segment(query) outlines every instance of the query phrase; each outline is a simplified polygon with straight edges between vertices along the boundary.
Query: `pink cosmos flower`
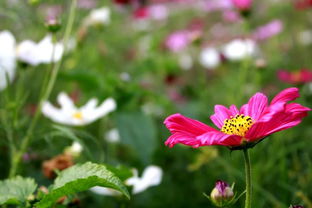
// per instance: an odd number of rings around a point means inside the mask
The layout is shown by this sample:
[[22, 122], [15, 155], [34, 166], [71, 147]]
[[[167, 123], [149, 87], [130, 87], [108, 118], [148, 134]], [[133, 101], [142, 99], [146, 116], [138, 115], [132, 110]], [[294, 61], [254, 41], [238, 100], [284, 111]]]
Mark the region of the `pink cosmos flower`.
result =
[[177, 31], [173, 33], [168, 36], [165, 42], [165, 46], [171, 51], [173, 52], [177, 52], [181, 51], [187, 47], [191, 42], [190, 33], [186, 30], [180, 30], [182, 31]]
[[277, 19], [272, 21], [267, 24], [257, 28], [253, 35], [256, 40], [264, 40], [276, 35], [283, 31], [283, 22], [280, 20]]
[[312, 82], [312, 71], [307, 69], [301, 69], [301, 70], [293, 72], [288, 71], [284, 70], [279, 70], [277, 73], [277, 75], [280, 80], [290, 84], [298, 84]]
[[221, 105], [215, 105], [215, 113], [210, 118], [212, 121], [220, 130], [218, 130], [196, 120], [191, 119], [179, 114], [175, 114], [167, 117], [164, 123], [172, 134], [167, 140], [165, 144], [171, 147], [178, 143], [194, 147], [195, 148], [202, 146], [218, 145], [227, 146], [233, 149], [240, 149], [253, 146], [270, 134], [298, 125], [311, 109], [303, 106], [297, 103], [287, 103], [290, 101], [294, 100], [299, 97], [299, 92], [298, 88], [287, 88], [274, 97], [270, 104], [268, 104], [268, 98], [263, 94], [259, 92], [252, 96], [248, 102], [239, 109], [235, 105], [231, 105], [229, 109]]
[[248, 10], [250, 9], [252, 4], [252, 0], [232, 0], [233, 5], [240, 10]]

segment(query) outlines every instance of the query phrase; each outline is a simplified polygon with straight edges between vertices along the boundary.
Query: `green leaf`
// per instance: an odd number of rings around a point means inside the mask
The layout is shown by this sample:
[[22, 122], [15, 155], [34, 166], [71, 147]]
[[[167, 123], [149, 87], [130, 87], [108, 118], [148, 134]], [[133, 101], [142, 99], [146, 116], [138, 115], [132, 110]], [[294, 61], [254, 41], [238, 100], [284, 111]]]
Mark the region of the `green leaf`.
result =
[[132, 170], [126, 167], [121, 165], [121, 166], [114, 167], [110, 165], [106, 165], [108, 170], [109, 169], [112, 172], [123, 181], [124, 181], [129, 178], [133, 176], [133, 174]]
[[5, 181], [0, 181], [0, 205], [5, 204], [20, 204], [26, 202], [28, 198], [29, 197], [33, 194], [36, 189], [37, 186], [35, 182], [32, 178], [22, 178], [21, 176], [17, 176], [17, 177], [11, 179], [3, 180]]
[[113, 173], [106, 168], [106, 166], [89, 162], [82, 164], [78, 164], [62, 171], [56, 179], [49, 193], [43, 197], [41, 201], [36, 204], [36, 208], [45, 208], [49, 207], [59, 198], [65, 195], [73, 194], [79, 192], [87, 190], [94, 186], [99, 186], [112, 188], [117, 190], [124, 194], [128, 198], [130, 198], [129, 194], [126, 188], [120, 179]]
[[151, 157], [156, 147], [157, 141], [156, 128], [154, 123], [152, 119], [148, 116], [140, 112], [130, 112], [126, 113], [121, 113], [117, 114], [117, 125], [120, 135], [121, 139], [121, 143], [129, 145], [133, 148], [144, 163], [146, 164], [150, 163]]

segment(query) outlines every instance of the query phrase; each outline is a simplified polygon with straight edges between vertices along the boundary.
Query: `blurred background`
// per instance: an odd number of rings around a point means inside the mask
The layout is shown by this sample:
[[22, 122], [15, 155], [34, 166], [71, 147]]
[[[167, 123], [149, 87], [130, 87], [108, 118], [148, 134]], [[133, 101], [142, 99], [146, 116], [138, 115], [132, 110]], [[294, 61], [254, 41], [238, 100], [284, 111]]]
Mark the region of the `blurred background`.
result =
[[[0, 38], [10, 32], [14, 50], [13, 67], [0, 68], [1, 83], [0, 102], [1, 114], [0, 135], [1, 179], [7, 177], [10, 165], [10, 155], [7, 146], [8, 129], [13, 129], [16, 145], [25, 133], [36, 109], [45, 75], [52, 65], [49, 61], [38, 61], [32, 53], [33, 48], [45, 47], [42, 41], [49, 33], [48, 25], [60, 24], [60, 30], [55, 32], [51, 41], [60, 45], [59, 57], [55, 57], [57, 63], [62, 56], [62, 64], [49, 101], [56, 107], [58, 94], [65, 91], [77, 106], [83, 106], [92, 98], [97, 98], [100, 103], [110, 96], [118, 104], [114, 111], [86, 125], [68, 125], [57, 122], [48, 116], [42, 116], [34, 131], [34, 136], [28, 152], [24, 155], [20, 174], [32, 177], [41, 185], [47, 186], [52, 183], [53, 168], [59, 168], [58, 163], [45, 163], [61, 155], [76, 140], [83, 147], [74, 158], [62, 158], [61, 164], [67, 167], [75, 163], [90, 161], [107, 164], [128, 170], [136, 168], [140, 176], [145, 168], [151, 165], [159, 166], [163, 172], [160, 183], [132, 196], [129, 201], [120, 196], [108, 196], [90, 191], [81, 193], [74, 197], [79, 200], [78, 207], [133, 207], [137, 208], [182, 207], [213, 207], [203, 193], [210, 194], [216, 180], [220, 179], [235, 184], [235, 191], [239, 194], [245, 190], [243, 153], [216, 146], [196, 148], [180, 145], [170, 148], [163, 144], [170, 134], [163, 124], [165, 118], [174, 113], [179, 113], [213, 126], [209, 118], [216, 104], [239, 106], [247, 102], [250, 96], [259, 91], [263, 92], [271, 98], [285, 87], [299, 87], [301, 95], [297, 102], [310, 108], [312, 101], [312, 27], [312, 0], [262, 0], [240, 5], [231, 0], [77, 0], [76, 16], [69, 40], [65, 43], [63, 39], [71, 1], [55, 0], [1, 0], [0, 5]], [[250, 151], [254, 183], [253, 208], [285, 208], [292, 204], [300, 204], [312, 208], [312, 148], [311, 115], [296, 127], [272, 135]], [[9, 52], [5, 39], [0, 45], [0, 64], [5, 62]], [[243, 208], [244, 200], [243, 196], [234, 207]], [[51, 44], [49, 49], [42, 50], [39, 55], [51, 50]], [[32, 41], [26, 48], [25, 40]], [[5, 69], [10, 76], [5, 76]]]

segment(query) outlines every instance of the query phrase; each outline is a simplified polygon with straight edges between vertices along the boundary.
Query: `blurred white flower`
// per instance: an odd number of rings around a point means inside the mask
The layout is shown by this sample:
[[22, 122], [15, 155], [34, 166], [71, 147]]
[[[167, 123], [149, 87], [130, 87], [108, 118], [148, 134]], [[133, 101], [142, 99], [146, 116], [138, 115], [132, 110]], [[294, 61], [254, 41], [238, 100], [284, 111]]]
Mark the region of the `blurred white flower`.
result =
[[83, 147], [79, 142], [75, 141], [74, 141], [71, 146], [70, 146], [66, 148], [65, 149], [65, 153], [66, 153], [75, 157], [78, 156], [79, 156], [83, 149]]
[[298, 36], [299, 42], [303, 45], [308, 45], [312, 44], [312, 30], [306, 30], [299, 32]]
[[214, 48], [208, 47], [210, 48], [204, 48], [201, 52], [199, 56], [199, 60], [200, 64], [206, 68], [210, 69], [214, 69], [215, 68], [220, 64], [221, 60], [219, 52]]
[[130, 74], [126, 72], [121, 72], [123, 73], [119, 73], [121, 74], [119, 75], [121, 80], [126, 81], [130, 81], [131, 79], [131, 78]]
[[179, 57], [178, 63], [179, 62], [180, 67], [184, 70], [189, 70], [191, 69], [193, 65], [193, 61], [192, 57], [188, 54], [183, 53], [183, 55], [182, 53]]
[[112, 143], [116, 143], [120, 141], [120, 136], [118, 131], [115, 127], [114, 129], [109, 130], [105, 135], [106, 140]]
[[52, 36], [48, 35], [38, 43], [36, 43], [30, 40], [26, 40], [22, 42], [17, 46], [16, 51], [17, 58], [23, 62], [30, 64], [34, 66], [35, 66], [42, 63], [46, 64], [51, 63], [52, 59], [52, 55], [53, 57], [54, 62], [56, 62], [60, 60], [62, 56], [64, 51], [64, 47], [63, 44], [59, 43], [53, 43]]
[[139, 176], [138, 178], [138, 172], [136, 171], [134, 171], [134, 176], [128, 179], [127, 178], [126, 184], [130, 186], [133, 186], [133, 191], [132, 189], [133, 194], [137, 194], [143, 191], [152, 186], [156, 186], [160, 184], [162, 179], [162, 176], [163, 172], [161, 168], [157, 166], [151, 165], [144, 169], [141, 179]]
[[0, 32], [0, 90], [2, 90], [6, 88], [8, 84], [7, 81], [12, 81], [15, 75], [15, 69], [16, 65], [15, 56], [15, 39], [13, 35], [8, 31], [2, 31], [4, 32]]
[[[144, 191], [148, 188], [152, 186], [156, 186], [160, 184], [162, 179], [162, 176], [163, 172], [161, 168], [157, 166], [153, 165], [149, 166], [144, 170], [141, 178], [138, 177], [138, 173], [137, 170], [134, 170], [134, 176], [126, 180], [126, 184], [130, 186], [133, 186], [132, 192], [133, 194], [137, 194]], [[120, 195], [120, 193], [112, 189], [103, 187], [96, 186], [90, 189], [90, 190], [95, 193], [101, 195], [113, 196]]]
[[91, 11], [89, 15], [85, 18], [84, 23], [86, 26], [95, 25], [108, 25], [110, 22], [110, 9], [107, 7], [103, 7], [101, 8], [95, 9]]
[[88, 101], [87, 104], [79, 108], [76, 107], [73, 102], [68, 95], [62, 92], [58, 95], [57, 99], [60, 106], [60, 108], [56, 108], [50, 103], [46, 101], [43, 105], [42, 112], [45, 116], [58, 123], [67, 125], [80, 126], [89, 124], [98, 119], [115, 110], [116, 106], [115, 100], [111, 98], [106, 99], [101, 105], [97, 107], [98, 100], [94, 98]]
[[256, 42], [250, 39], [236, 39], [234, 40], [224, 46], [223, 51], [224, 56], [228, 59], [234, 61], [243, 59], [247, 57], [254, 56], [257, 52], [257, 47]]

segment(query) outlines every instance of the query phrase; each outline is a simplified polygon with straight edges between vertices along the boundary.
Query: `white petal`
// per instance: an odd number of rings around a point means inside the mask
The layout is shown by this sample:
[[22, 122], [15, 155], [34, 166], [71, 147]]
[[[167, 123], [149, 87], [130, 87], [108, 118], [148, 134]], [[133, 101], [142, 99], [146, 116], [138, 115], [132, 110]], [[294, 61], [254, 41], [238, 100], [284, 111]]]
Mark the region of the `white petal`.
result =
[[230, 60], [240, 60], [247, 57], [255, 55], [257, 51], [257, 47], [255, 42], [253, 40], [249, 39], [244, 40], [238, 39], [232, 41], [226, 45], [225, 46], [223, 50], [223, 53], [226, 58]]
[[9, 81], [12, 81], [15, 75], [15, 68], [16, 64], [15, 57], [15, 39], [13, 35], [8, 31], [2, 31], [4, 32], [0, 32], [0, 90], [6, 88], [7, 84], [7, 79], [9, 79]]
[[108, 98], [98, 107], [91, 112], [90, 113], [88, 116], [89, 117], [88, 120], [93, 120], [91, 121], [97, 120], [97, 119], [102, 117], [115, 110], [116, 108], [116, 103], [114, 99], [112, 98]]
[[109, 24], [110, 22], [110, 12], [109, 8], [105, 7], [103, 7], [98, 9], [92, 10], [88, 17], [86, 18], [85, 23], [86, 25], [99, 24]]
[[72, 145], [71, 148], [72, 151], [76, 153], [80, 153], [83, 149], [83, 147], [80, 143], [75, 141]]
[[66, 116], [63, 111], [55, 107], [50, 103], [48, 102], [44, 102], [42, 109], [42, 111], [43, 115], [44, 115], [55, 122], [65, 124], [69, 123], [66, 121], [68, 120]]
[[98, 100], [95, 98], [91, 99], [84, 105], [84, 106], [80, 108], [81, 111], [85, 111], [94, 110], [96, 107], [98, 103]]
[[89, 190], [92, 191], [94, 193], [101, 195], [112, 196], [116, 196], [121, 194], [117, 191], [109, 188], [98, 186], [94, 186], [96, 187], [93, 187]]
[[[56, 62], [60, 60], [63, 54], [64, 50], [64, 48], [62, 44], [58, 43], [53, 43], [51, 35], [47, 35], [45, 38], [38, 43], [36, 51], [37, 56], [41, 63], [51, 63], [52, 57], [53, 55], [54, 59], [52, 59]], [[54, 49], [52, 48], [55, 47]]]
[[161, 168], [157, 166], [148, 166], [144, 171], [142, 176], [143, 177], [139, 178], [135, 176], [131, 178], [126, 181], [126, 184], [134, 186], [133, 187], [133, 194], [136, 194], [141, 192], [147, 189], [148, 187], [153, 186], [159, 185], [162, 179], [162, 175], [163, 173]]
[[26, 40], [24, 41], [23, 41], [17, 46], [16, 51], [17, 58], [23, 62], [27, 63], [34, 66], [38, 65], [40, 62], [36, 54], [36, 50], [37, 46], [36, 43], [30, 40]]
[[107, 132], [105, 136], [106, 140], [112, 143], [116, 143], [120, 141], [120, 136], [118, 130], [115, 128]]
[[206, 48], [201, 51], [199, 59], [200, 63], [205, 67], [209, 69], [213, 69], [217, 67], [220, 64], [221, 60], [220, 56], [217, 50], [213, 48]]
[[62, 110], [66, 112], [66, 111], [69, 112], [73, 112], [77, 111], [77, 109], [74, 105], [73, 101], [71, 99], [66, 93], [62, 92], [58, 95], [57, 100], [60, 105]]

